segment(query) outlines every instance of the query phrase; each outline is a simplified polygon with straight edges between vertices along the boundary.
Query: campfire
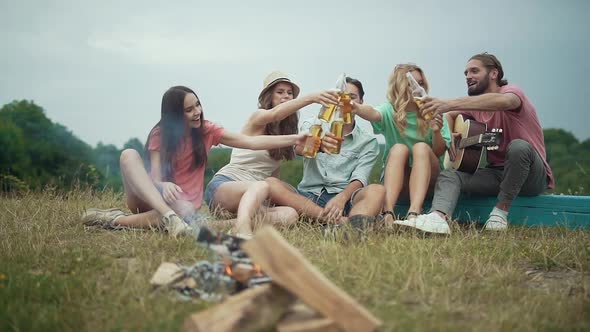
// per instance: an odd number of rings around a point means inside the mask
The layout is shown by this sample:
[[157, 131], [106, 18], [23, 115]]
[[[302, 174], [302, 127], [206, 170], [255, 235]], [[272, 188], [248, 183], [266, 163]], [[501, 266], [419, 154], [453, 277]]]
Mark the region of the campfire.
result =
[[233, 236], [216, 234], [210, 230], [204, 227], [199, 230], [197, 238], [198, 243], [207, 247], [213, 251], [220, 257], [221, 261], [214, 264], [224, 266], [223, 271], [216, 270], [215, 272], [223, 275], [219, 278], [228, 277], [237, 285], [232, 293], [238, 292], [244, 289], [271, 282], [271, 278], [262, 273], [260, 266], [254, 263], [240, 247], [244, 240]]
[[218, 301], [226, 297], [237, 293], [245, 289], [269, 283], [273, 280], [263, 273], [259, 265], [255, 264], [241, 249], [242, 239], [237, 237], [221, 234], [217, 234], [204, 227], [199, 230], [197, 237], [197, 243], [210, 249], [214, 254], [216, 260], [212, 262], [205, 260], [199, 261], [190, 266], [182, 266], [170, 263], [163, 263], [150, 282], [155, 286], [167, 286], [176, 290], [185, 296], [192, 298], [198, 298], [209, 301]]
[[213, 263], [204, 260], [186, 268], [172, 263], [162, 263], [152, 278], [151, 283], [156, 286], [168, 286], [191, 296], [207, 300], [226, 300], [208, 309], [186, 317], [182, 330], [187, 332], [206, 331], [256, 331], [274, 329], [280, 332], [329, 331], [375, 331], [382, 323], [346, 293], [334, 285], [304, 258], [296, 249], [291, 246], [270, 226], [257, 232], [254, 238], [248, 241], [232, 236], [216, 234], [205, 228], [200, 229], [196, 241], [213, 251], [218, 259]]

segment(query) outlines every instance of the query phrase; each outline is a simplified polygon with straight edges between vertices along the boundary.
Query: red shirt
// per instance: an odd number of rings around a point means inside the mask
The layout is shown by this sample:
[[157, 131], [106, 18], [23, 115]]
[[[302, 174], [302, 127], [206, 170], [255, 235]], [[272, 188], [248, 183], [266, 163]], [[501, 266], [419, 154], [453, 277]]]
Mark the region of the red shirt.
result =
[[519, 97], [521, 101], [521, 106], [515, 110], [494, 112], [473, 111], [463, 112], [478, 122], [486, 123], [488, 130], [500, 127], [503, 131], [503, 136], [498, 150], [492, 150], [487, 152], [487, 160], [489, 164], [499, 166], [504, 165], [507, 148], [510, 142], [515, 139], [521, 139], [527, 141], [535, 150], [542, 159], [546, 169], [549, 180], [548, 188], [554, 188], [554, 178], [550, 167], [546, 160], [546, 154], [543, 131], [541, 126], [534, 106], [519, 87], [512, 85], [505, 85], [500, 88], [500, 93], [512, 93]]
[[[191, 137], [186, 137], [178, 149], [172, 162], [174, 170], [173, 178], [175, 179], [175, 183], [182, 188], [183, 192], [180, 199], [192, 202], [196, 209], [200, 208], [202, 204], [203, 191], [204, 185], [204, 175], [206, 163], [200, 167], [196, 168], [191, 167], [194, 161], [192, 146], [192, 141]], [[224, 129], [208, 121], [204, 121], [204, 142], [206, 153], [208, 154], [212, 145], [218, 145], [223, 135]], [[148, 151], [159, 151], [161, 142], [160, 128], [156, 127], [152, 132], [149, 138]], [[155, 178], [154, 174], [150, 174], [152, 178]]]

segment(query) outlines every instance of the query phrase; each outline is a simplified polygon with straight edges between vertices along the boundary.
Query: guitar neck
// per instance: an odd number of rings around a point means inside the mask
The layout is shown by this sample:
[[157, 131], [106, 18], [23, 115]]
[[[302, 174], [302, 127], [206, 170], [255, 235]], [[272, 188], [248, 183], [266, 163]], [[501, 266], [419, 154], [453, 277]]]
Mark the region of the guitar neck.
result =
[[469, 137], [466, 138], [462, 138], [458, 146], [460, 148], [464, 148], [475, 145], [481, 143], [481, 135], [478, 135]]

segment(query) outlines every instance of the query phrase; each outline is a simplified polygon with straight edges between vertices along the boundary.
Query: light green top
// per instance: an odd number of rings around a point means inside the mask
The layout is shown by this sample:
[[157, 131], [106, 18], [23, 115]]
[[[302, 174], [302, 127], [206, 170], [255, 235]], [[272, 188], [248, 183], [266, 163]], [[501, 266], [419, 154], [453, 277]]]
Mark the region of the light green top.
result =
[[[314, 159], [304, 158], [304, 168], [302, 180], [298, 186], [299, 190], [313, 193], [319, 196], [324, 188], [329, 193], [339, 193], [345, 189], [352, 181], [357, 180], [361, 182], [364, 186], [368, 186], [369, 177], [379, 152], [379, 146], [376, 137], [365, 131], [356, 124], [350, 134], [344, 135], [340, 154], [336, 154], [318, 153]], [[304, 121], [300, 132], [308, 130], [313, 121]]]
[[[403, 137], [394, 122], [395, 112], [391, 103], [386, 102], [374, 108], [381, 114], [381, 122], [371, 122], [375, 134], [382, 134], [385, 138], [385, 152], [383, 156], [383, 165], [387, 164], [386, 163], [389, 151], [394, 144], [399, 143], [406, 145], [411, 151], [414, 144], [420, 142], [424, 142], [432, 147], [433, 130], [429, 128], [424, 137], [420, 136], [418, 130], [418, 124], [417, 113], [413, 112], [408, 112], [406, 117], [407, 121], [407, 126]], [[441, 130], [441, 134], [448, 148], [451, 141], [451, 134], [445, 117], [443, 115], [443, 127]], [[443, 167], [444, 155], [439, 158], [441, 167]], [[412, 157], [410, 153], [409, 165], [412, 166]]]

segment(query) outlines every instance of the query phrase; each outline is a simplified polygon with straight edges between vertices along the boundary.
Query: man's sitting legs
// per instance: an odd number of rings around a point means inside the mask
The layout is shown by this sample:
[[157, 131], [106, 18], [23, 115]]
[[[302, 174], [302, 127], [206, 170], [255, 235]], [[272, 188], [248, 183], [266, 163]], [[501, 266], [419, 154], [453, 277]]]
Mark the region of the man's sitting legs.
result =
[[548, 182], [547, 172], [543, 162], [530, 143], [521, 139], [515, 139], [508, 145], [502, 180], [499, 187], [498, 202], [492, 211], [484, 227], [485, 230], [503, 230], [507, 229], [508, 225], [507, 215], [512, 202], [517, 195], [532, 196], [539, 195], [547, 188]]
[[270, 177], [265, 180], [269, 185], [270, 191], [269, 196], [272, 203], [279, 206], [289, 206], [295, 209], [300, 215], [304, 215], [311, 218], [319, 218], [322, 216], [323, 208], [306, 197], [301, 195], [290, 185], [274, 177]]
[[363, 188], [359, 191], [352, 197], [352, 207], [349, 214], [351, 216], [357, 215], [361, 215], [376, 216], [381, 213], [385, 196], [385, 189], [382, 185], [376, 184], [372, 184]]

